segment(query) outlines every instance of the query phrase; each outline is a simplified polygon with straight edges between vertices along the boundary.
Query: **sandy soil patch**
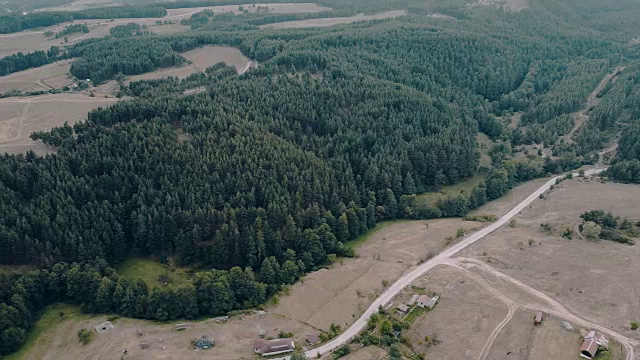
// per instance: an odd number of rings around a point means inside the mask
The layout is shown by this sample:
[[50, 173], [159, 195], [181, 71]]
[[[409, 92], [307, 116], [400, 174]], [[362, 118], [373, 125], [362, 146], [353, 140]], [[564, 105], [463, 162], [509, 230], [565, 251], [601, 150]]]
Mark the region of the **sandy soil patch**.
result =
[[29, 137], [35, 131], [49, 130], [54, 127], [62, 125], [66, 122], [72, 124], [85, 119], [88, 112], [96, 108], [106, 106], [113, 103], [118, 99], [94, 98], [81, 94], [57, 94], [53, 95], [45, 95], [34, 97], [21, 97], [0, 99], [0, 153], [21, 153], [31, 150], [41, 154], [51, 151], [41, 143], [32, 141]]
[[407, 14], [405, 10], [397, 10], [393, 11], [389, 11], [373, 15], [369, 15], [359, 14], [354, 16], [348, 17], [313, 19], [289, 21], [271, 24], [267, 24], [259, 26], [262, 29], [273, 29], [296, 28], [321, 27], [327, 27], [339, 24], [346, 24], [361, 21], [378, 20], [383, 19], [394, 18], [404, 16]]
[[[48, 332], [45, 339], [39, 342], [32, 352], [25, 356], [24, 360], [83, 359], [109, 359], [120, 360], [123, 354], [123, 349], [127, 349], [129, 354], [123, 359], [208, 359], [233, 360], [255, 358], [253, 343], [258, 337], [259, 328], [267, 332], [267, 337], [276, 337], [280, 331], [293, 332], [296, 346], [301, 346], [307, 334], [318, 333], [314, 329], [297, 322], [275, 315], [268, 314], [261, 318], [257, 315], [236, 316], [226, 323], [220, 324], [210, 320], [190, 323], [190, 327], [186, 330], [178, 332], [173, 329], [176, 322], [169, 324], [158, 324], [148, 321], [129, 319], [119, 319], [114, 321], [115, 329], [101, 336], [94, 332], [94, 339], [87, 345], [83, 346], [78, 342], [76, 332], [84, 327], [91, 329], [105, 320], [106, 316], [94, 317], [87, 319], [64, 321], [54, 329]], [[207, 350], [195, 351], [191, 348], [190, 341], [208, 334], [216, 343], [216, 347]], [[141, 349], [139, 345], [142, 341], [149, 344], [149, 348]], [[43, 348], [47, 348], [47, 352], [37, 352]], [[142, 336], [137, 335], [138, 329], [143, 332]]]
[[[470, 279], [462, 272], [454, 268], [438, 266], [413, 284], [425, 288], [429, 291], [440, 294], [441, 298], [436, 307], [415, 321], [407, 335], [409, 336], [416, 352], [425, 353], [427, 358], [432, 359], [452, 360], [465, 359], [476, 359], [493, 329], [507, 316], [507, 306], [476, 282]], [[440, 344], [426, 348], [424, 341], [427, 335], [437, 338]], [[409, 287], [406, 291], [410, 292]]]
[[575, 234], [572, 241], [555, 235], [548, 235], [541, 230], [540, 223], [548, 223], [557, 228], [567, 225], [575, 228], [581, 221], [579, 215], [588, 210], [602, 209], [617, 215], [636, 219], [640, 217], [640, 186], [610, 183], [602, 184], [595, 181], [574, 180], [564, 182], [549, 194], [546, 200], [536, 201], [516, 217], [516, 228], [504, 227], [462, 252], [461, 256], [476, 257], [500, 271], [544, 292], [564, 305], [573, 313], [632, 338], [640, 339], [640, 333], [629, 331], [629, 323], [637, 319], [640, 312], [640, 290], [637, 285], [637, 274], [640, 270], [640, 245], [630, 246], [602, 240], [595, 242], [584, 240]]
[[383, 290], [382, 280], [386, 280], [390, 284], [422, 260], [441, 251], [445, 247], [446, 238], [455, 235], [457, 229], [462, 227], [468, 230], [482, 226], [481, 224], [453, 219], [441, 219], [443, 220], [402, 222], [390, 225], [376, 232], [357, 250], [358, 258], [344, 260], [343, 264], [337, 263], [330, 269], [321, 270], [307, 275], [303, 282], [299, 282], [291, 288], [290, 295], [281, 297], [279, 304], [270, 311], [307, 323], [326, 331], [332, 323], [341, 325], [343, 329], [352, 324], [368, 306]]
[[69, 74], [69, 70], [72, 59], [60, 61], [37, 68], [27, 70], [11, 74], [0, 78], [0, 93], [5, 93], [13, 90], [17, 90], [25, 92], [43, 90], [58, 89], [73, 83], [72, 77]]

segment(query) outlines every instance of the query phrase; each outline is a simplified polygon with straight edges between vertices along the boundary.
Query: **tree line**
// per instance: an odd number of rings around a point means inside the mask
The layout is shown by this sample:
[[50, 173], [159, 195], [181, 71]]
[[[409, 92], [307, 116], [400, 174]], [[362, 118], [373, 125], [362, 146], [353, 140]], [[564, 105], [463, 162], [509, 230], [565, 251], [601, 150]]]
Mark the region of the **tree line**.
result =
[[166, 16], [167, 12], [164, 8], [160, 7], [134, 6], [113, 6], [87, 9], [74, 11], [48, 11], [29, 13], [25, 15], [19, 14], [15, 14], [0, 16], [0, 34], [13, 33], [29, 29], [50, 26], [70, 21], [88, 19], [140, 18], [150, 18]]

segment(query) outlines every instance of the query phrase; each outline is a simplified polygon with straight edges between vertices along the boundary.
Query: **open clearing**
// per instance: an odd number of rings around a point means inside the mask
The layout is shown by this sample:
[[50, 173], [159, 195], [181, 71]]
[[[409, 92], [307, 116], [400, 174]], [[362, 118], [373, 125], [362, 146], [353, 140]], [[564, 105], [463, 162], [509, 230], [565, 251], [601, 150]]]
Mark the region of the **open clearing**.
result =
[[70, 65], [73, 59], [67, 59], [39, 67], [11, 74], [0, 78], [0, 94], [16, 90], [24, 92], [35, 91], [46, 91], [52, 89], [60, 89], [73, 83], [73, 77], [69, 75], [69, 71]]
[[[126, 85], [133, 81], [157, 79], [169, 77], [185, 78], [194, 73], [203, 72], [209, 67], [218, 63], [222, 62], [228, 65], [235, 67], [237, 73], [242, 74], [251, 68], [257, 67], [257, 62], [251, 60], [241, 53], [239, 49], [226, 46], [214, 46], [208, 45], [179, 54], [190, 62], [184, 66], [166, 68], [139, 75], [129, 76], [125, 82]], [[95, 93], [99, 96], [115, 96], [119, 89], [119, 87], [115, 80], [111, 80], [95, 88]]]
[[[309, 334], [317, 334], [317, 331], [303, 324], [276, 315], [266, 314], [263, 318], [256, 314], [235, 316], [223, 324], [210, 320], [189, 323], [189, 328], [183, 331], [175, 331], [175, 324], [185, 322], [180, 321], [164, 324], [141, 320], [127, 319], [119, 319], [112, 321], [116, 328], [105, 334], [99, 336], [92, 328], [105, 321], [108, 316], [65, 316], [64, 320], [59, 320], [58, 311], [48, 311], [36, 325], [36, 329], [48, 324], [40, 337], [21, 350], [19, 358], [25, 360], [88, 359], [107, 359], [120, 360], [124, 349], [129, 350], [125, 359], [205, 359], [234, 360], [255, 358], [253, 343], [258, 337], [260, 329], [265, 330], [267, 338], [271, 337], [276, 338], [280, 331], [295, 333], [294, 340], [297, 345], [303, 345], [305, 336]], [[204, 335], [210, 336], [216, 343], [214, 348], [201, 351], [193, 351], [190, 342]], [[93, 336], [92, 342], [84, 346], [80, 344], [76, 335], [81, 328], [91, 329]], [[138, 345], [142, 342], [149, 344], [149, 348], [143, 349]], [[54, 319], [57, 323], [51, 324], [50, 318]], [[142, 330], [142, 335], [137, 335], [138, 330]]]
[[359, 14], [354, 16], [348, 17], [325, 18], [289, 21], [258, 26], [262, 29], [275, 29], [296, 28], [327, 27], [342, 24], [347, 24], [362, 21], [377, 20], [400, 17], [407, 15], [406, 10], [397, 10], [393, 11], [389, 11], [373, 15], [369, 15]]
[[528, 0], [478, 0], [478, 1], [469, 5], [470, 6], [498, 6], [502, 8], [507, 11], [514, 12], [518, 12], [525, 9], [529, 8]]
[[361, 246], [356, 251], [358, 258], [344, 260], [343, 264], [337, 263], [331, 268], [317, 271], [306, 276], [304, 280], [293, 285], [288, 296], [281, 296], [279, 304], [269, 310], [303, 322], [326, 331], [332, 323], [339, 324], [344, 329], [353, 323], [368, 306], [383, 290], [382, 280], [390, 284], [415, 265], [443, 249], [448, 237], [455, 236], [456, 230], [462, 227], [468, 230], [481, 227], [480, 223], [463, 221], [456, 219], [440, 219], [442, 220], [396, 222], [384, 227], [375, 233]]
[[541, 230], [540, 223], [550, 224], [556, 229], [567, 226], [574, 228], [583, 221], [578, 217], [585, 211], [600, 209], [611, 212], [615, 215], [635, 219], [640, 217], [640, 186], [611, 183], [602, 184], [594, 180], [573, 179], [562, 183], [547, 195], [547, 199], [534, 202], [516, 218], [516, 228], [504, 227], [463, 251], [461, 255], [479, 259], [498, 270], [542, 291], [557, 300], [574, 313], [599, 324], [633, 338], [640, 339], [640, 333], [629, 331], [629, 322], [638, 319], [640, 312], [640, 290], [637, 285], [637, 275], [640, 270], [640, 245], [631, 246], [603, 240], [595, 242], [584, 240], [574, 233], [573, 240], [561, 238], [557, 232], [549, 236]]
[[129, 259], [124, 261], [116, 266], [116, 271], [122, 276], [130, 282], [133, 283], [140, 279], [146, 283], [150, 289], [157, 286], [173, 286], [177, 287], [188, 284], [189, 275], [182, 268], [171, 267], [149, 259]]
[[[194, 8], [169, 9], [166, 16], [162, 18], [131, 18], [110, 20], [84, 20], [59, 24], [35, 30], [28, 30], [16, 33], [0, 35], [0, 57], [6, 56], [20, 52], [26, 53], [38, 50], [45, 50], [53, 46], [70, 46], [85, 39], [109, 36], [109, 31], [113, 26], [129, 23], [135, 23], [148, 26], [148, 30], [156, 34], [172, 34], [190, 30], [190, 26], [181, 25], [179, 20], [190, 17], [192, 14], [210, 8], [214, 13], [229, 12], [240, 14], [238, 10], [239, 5], [228, 5], [226, 6], [214, 6]], [[332, 9], [309, 3], [284, 3], [282, 4], [261, 4], [261, 6], [268, 6], [270, 13], [307, 13], [325, 11]], [[87, 23], [90, 33], [78, 33], [67, 36], [68, 42], [63, 39], [47, 38], [42, 35], [46, 31], [58, 32], [71, 23]], [[171, 20], [174, 24], [160, 25], [154, 24], [158, 20]], [[245, 4], [244, 8], [253, 11], [249, 4]]]
[[40, 154], [50, 152], [44, 144], [32, 141], [29, 137], [33, 132], [49, 130], [54, 127], [60, 126], [67, 122], [71, 125], [86, 118], [88, 112], [96, 108], [106, 106], [117, 101], [117, 99], [92, 97], [82, 94], [55, 94], [32, 97], [17, 97], [0, 99], [0, 153], [23, 153], [30, 150]]
[[[456, 269], [448, 267], [437, 267], [413, 284], [417, 287], [423, 287], [429, 292], [434, 292], [441, 295], [441, 299], [436, 307], [416, 320], [406, 334], [414, 346], [413, 351], [427, 354], [427, 359], [457, 360], [462, 359], [475, 359], [482, 348], [488, 335], [507, 315], [507, 306], [497, 299], [488, 291], [475, 282], [467, 278], [464, 273]], [[427, 335], [438, 339], [441, 343], [428, 348], [424, 342]], [[412, 292], [410, 286], [404, 290], [410, 296]]]

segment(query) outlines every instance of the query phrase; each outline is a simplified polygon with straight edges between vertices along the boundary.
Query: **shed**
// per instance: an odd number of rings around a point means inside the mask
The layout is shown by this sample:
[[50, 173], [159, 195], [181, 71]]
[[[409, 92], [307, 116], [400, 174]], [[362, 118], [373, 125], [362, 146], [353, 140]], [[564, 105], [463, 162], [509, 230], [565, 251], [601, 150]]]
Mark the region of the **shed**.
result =
[[407, 305], [410, 306], [414, 306], [417, 301], [419, 297], [419, 295], [418, 294], [414, 294], [408, 302]]
[[254, 343], [254, 350], [256, 353], [266, 357], [266, 356], [270, 356], [284, 353], [291, 352], [295, 350], [295, 345], [293, 340], [289, 338], [285, 339], [276, 339], [268, 341], [262, 340], [256, 340]]
[[214, 318], [213, 317], [213, 321], [218, 323], [222, 323], [226, 322], [229, 318], [228, 316], [222, 316]]
[[312, 334], [306, 336], [305, 342], [310, 345], [315, 345], [321, 342], [321, 338], [318, 335]]
[[175, 326], [175, 330], [178, 331], [184, 330], [188, 328], [189, 324], [190, 323], [182, 323], [180, 324], [176, 324]]
[[408, 306], [404, 305], [405, 304], [400, 304], [397, 308], [398, 312], [399, 312], [403, 314], [407, 314], [409, 310]]
[[536, 325], [536, 326], [541, 324], [543, 320], [543, 315], [542, 311], [537, 311], [534, 320], [534, 325]]
[[580, 356], [587, 359], [591, 359], [595, 356], [597, 352], [599, 347], [595, 340], [594, 339], [590, 339], [588, 340], [584, 340], [584, 341], [580, 349]]
[[439, 299], [439, 297], [440, 296], [436, 295], [430, 299], [426, 307], [431, 310], [432, 309], [434, 308], [437, 303]]
[[94, 327], [97, 333], [101, 335], [107, 332], [108, 332], [114, 328], [114, 326], [110, 321], [106, 321]]

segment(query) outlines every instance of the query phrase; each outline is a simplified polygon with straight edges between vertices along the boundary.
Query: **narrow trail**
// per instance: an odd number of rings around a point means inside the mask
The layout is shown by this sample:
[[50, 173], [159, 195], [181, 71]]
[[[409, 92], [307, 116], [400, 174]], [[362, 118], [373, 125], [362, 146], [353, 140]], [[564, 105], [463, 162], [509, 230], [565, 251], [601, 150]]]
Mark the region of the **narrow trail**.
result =
[[468, 277], [472, 279], [507, 305], [508, 309], [507, 315], [496, 327], [492, 332], [482, 348], [478, 357], [478, 360], [486, 360], [489, 355], [496, 338], [502, 329], [508, 324], [515, 314], [516, 306], [512, 300], [491, 286], [483, 279], [479, 276], [471, 273], [471, 272], [454, 262], [447, 264], [465, 273]]

